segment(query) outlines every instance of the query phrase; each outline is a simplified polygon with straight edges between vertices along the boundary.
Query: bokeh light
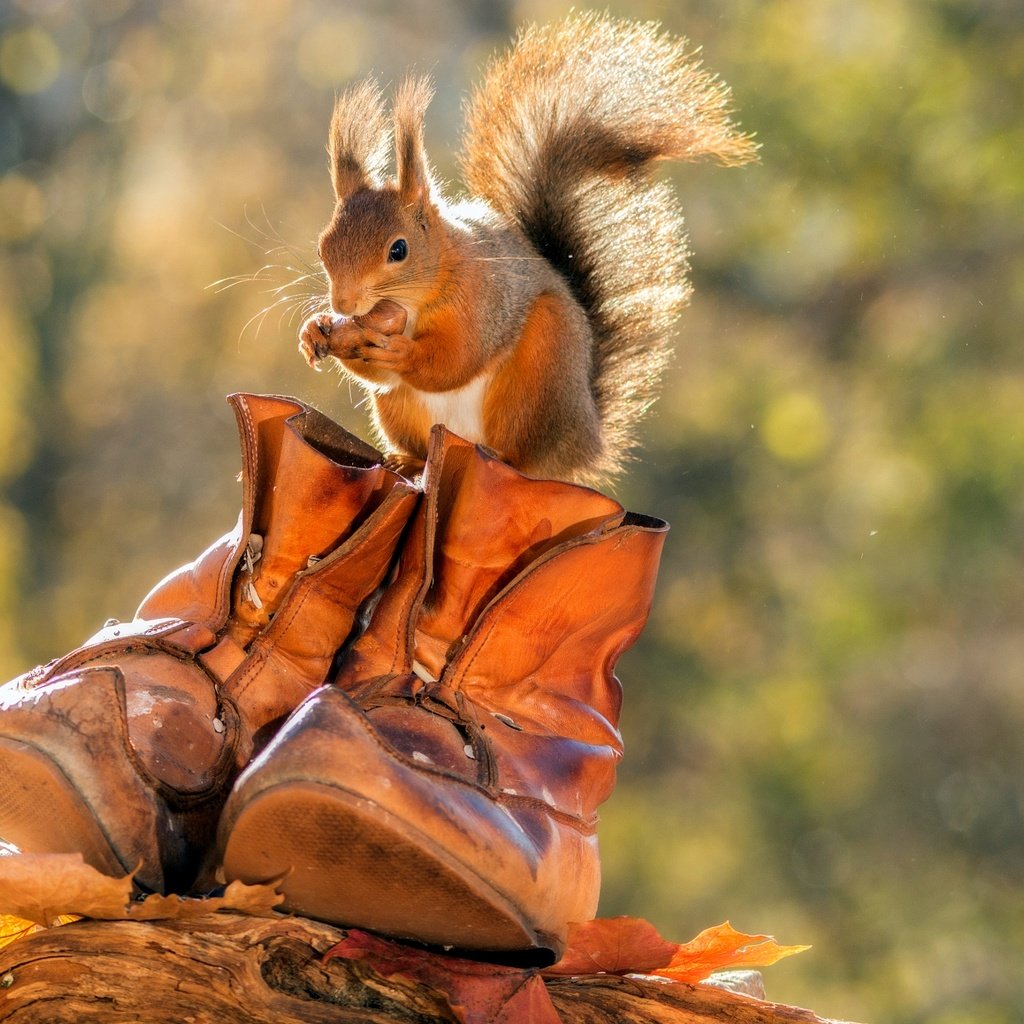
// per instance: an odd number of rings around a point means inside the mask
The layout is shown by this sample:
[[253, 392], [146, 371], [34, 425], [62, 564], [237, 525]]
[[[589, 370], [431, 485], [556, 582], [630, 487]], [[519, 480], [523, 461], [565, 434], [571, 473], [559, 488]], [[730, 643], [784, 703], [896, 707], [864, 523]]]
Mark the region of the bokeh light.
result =
[[[650, 628], [623, 661], [625, 756], [616, 793], [602, 810], [603, 914], [638, 914], [680, 941], [721, 920], [814, 948], [765, 972], [769, 996], [836, 1018], [892, 1024], [1018, 1024], [1024, 1004], [1024, 686], [1024, 104], [1024, 8], [996, 0], [614, 0], [612, 10], [687, 35], [734, 90], [740, 121], [761, 143], [760, 165], [732, 170], [699, 165], [671, 170], [691, 231], [695, 293], [678, 331], [676, 359], [617, 494], [630, 507], [672, 522]], [[333, 207], [324, 146], [334, 94], [353, 76], [373, 72], [389, 87], [410, 68], [434, 74], [438, 87], [425, 132], [437, 173], [456, 191], [460, 103], [480, 65], [526, 20], [558, 16], [573, 4], [534, 0], [273, 1], [219, 4], [190, 0], [10, 0], [0, 31], [0, 661], [5, 679], [78, 644], [109, 617], [127, 618], [153, 583], [234, 525], [238, 504], [236, 433], [223, 396], [237, 390], [297, 394], [367, 437], [364, 396], [335, 373], [312, 374], [295, 351], [301, 310], [323, 293], [314, 240]]]

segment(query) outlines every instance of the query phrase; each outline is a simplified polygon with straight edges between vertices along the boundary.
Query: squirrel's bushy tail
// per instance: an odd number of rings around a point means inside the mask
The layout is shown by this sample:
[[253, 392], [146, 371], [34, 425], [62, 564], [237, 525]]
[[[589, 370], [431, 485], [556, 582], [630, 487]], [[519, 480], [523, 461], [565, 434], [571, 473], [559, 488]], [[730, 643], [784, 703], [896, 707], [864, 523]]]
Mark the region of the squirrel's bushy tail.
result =
[[518, 222], [538, 251], [566, 277], [576, 298], [587, 312], [595, 335], [592, 386], [605, 429], [605, 473], [615, 470], [632, 441], [635, 424], [652, 402], [670, 352], [669, 337], [674, 320], [688, 298], [688, 248], [681, 212], [669, 186], [650, 180], [651, 164], [658, 159], [693, 159], [707, 155], [729, 165], [745, 162], [755, 154], [752, 139], [739, 133], [728, 118], [729, 89], [703, 68], [684, 40], [665, 35], [656, 25], [624, 22], [600, 14], [582, 14], [556, 24], [530, 27], [520, 34], [510, 52], [494, 61], [468, 103], [462, 167], [468, 190]]

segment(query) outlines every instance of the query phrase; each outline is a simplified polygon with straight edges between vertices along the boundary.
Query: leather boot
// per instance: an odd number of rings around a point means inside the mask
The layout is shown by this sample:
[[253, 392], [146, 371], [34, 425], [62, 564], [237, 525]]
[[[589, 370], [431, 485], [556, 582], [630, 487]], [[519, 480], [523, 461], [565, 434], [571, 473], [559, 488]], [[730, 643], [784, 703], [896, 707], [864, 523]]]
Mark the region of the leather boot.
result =
[[526, 478], [441, 428], [435, 428], [424, 479], [424, 497], [404, 542], [398, 571], [334, 681], [304, 702], [236, 783], [221, 819], [220, 840], [226, 877], [254, 881], [284, 876], [285, 907], [303, 915], [439, 945], [524, 955], [543, 963], [560, 954], [569, 922], [592, 918], [600, 890], [595, 808], [611, 793], [623, 744], [617, 729], [622, 688], [612, 672], [619, 655], [634, 643], [648, 615], [666, 523], [625, 512], [615, 501], [580, 486]]
[[0, 687], [0, 837], [26, 852], [79, 852], [97, 869], [116, 874], [137, 869], [138, 885], [154, 891], [185, 891], [195, 879], [231, 781], [284, 717], [328, 676], [334, 657], [349, 635], [361, 605], [380, 586], [417, 497], [411, 486], [381, 466], [379, 454], [313, 410], [289, 398], [231, 395], [241, 437], [243, 508], [235, 529], [155, 586], [129, 624], [112, 621], [77, 650]]

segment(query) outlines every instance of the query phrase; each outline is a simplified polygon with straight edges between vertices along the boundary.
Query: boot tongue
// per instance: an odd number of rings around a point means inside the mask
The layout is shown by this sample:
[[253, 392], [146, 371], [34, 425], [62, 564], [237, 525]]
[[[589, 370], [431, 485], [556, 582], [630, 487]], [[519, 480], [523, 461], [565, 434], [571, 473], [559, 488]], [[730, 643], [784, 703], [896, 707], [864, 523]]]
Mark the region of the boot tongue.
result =
[[285, 420], [270, 420], [258, 425], [260, 456], [256, 492], [258, 496], [248, 548], [235, 582], [234, 607], [238, 621], [250, 629], [263, 627], [269, 621], [295, 574], [336, 548], [382, 500], [391, 478], [381, 466], [353, 454], [351, 466], [334, 461], [349, 454], [317, 443], [302, 430], [304, 417], [298, 416]]
[[597, 529], [623, 516], [622, 507], [612, 499], [585, 488], [555, 481], [529, 480], [506, 465], [480, 452], [476, 447], [453, 437], [444, 454], [437, 504], [433, 511], [437, 524], [433, 555], [433, 578], [417, 623], [415, 659], [435, 679], [440, 676], [453, 644], [462, 638], [490, 601], [528, 565], [568, 539]]

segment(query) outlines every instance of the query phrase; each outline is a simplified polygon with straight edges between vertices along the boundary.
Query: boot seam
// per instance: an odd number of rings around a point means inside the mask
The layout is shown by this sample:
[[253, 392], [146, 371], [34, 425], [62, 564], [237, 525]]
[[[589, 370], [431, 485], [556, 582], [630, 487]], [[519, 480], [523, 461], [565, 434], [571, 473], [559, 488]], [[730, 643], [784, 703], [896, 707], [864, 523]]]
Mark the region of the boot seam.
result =
[[[494, 597], [481, 612], [475, 626], [468, 632], [454, 658], [446, 664], [440, 679], [450, 682], [450, 676], [458, 676], [458, 683], [453, 685], [453, 689], [462, 690], [462, 679], [471, 674], [472, 666], [481, 655], [489, 639], [507, 612], [507, 607], [501, 607], [539, 571], [560, 556], [584, 546], [600, 543], [615, 534], [595, 530], [580, 537], [574, 538], [542, 555], [529, 565], [500, 591]], [[462, 667], [459, 662], [460, 656], [471, 644], [476, 647], [468, 662]]]
[[247, 658], [224, 682], [223, 687], [240, 703], [264, 669], [288, 631], [301, 616], [302, 610], [309, 601], [323, 593], [323, 578], [341, 563], [353, 557], [383, 530], [394, 527], [395, 535], [388, 557], [374, 574], [375, 581], [366, 594], [348, 608], [350, 619], [348, 629], [335, 648], [326, 656], [322, 674], [316, 680], [300, 679], [308, 694], [326, 683], [331, 676], [334, 660], [359, 625], [359, 610], [364, 601], [376, 591], [394, 561], [398, 540], [404, 530], [407, 517], [397, 526], [395, 521], [403, 506], [415, 493], [396, 480], [395, 485], [357, 529], [336, 548], [313, 566], [296, 574], [273, 619], [250, 643], [246, 650]]
[[215, 620], [218, 633], [227, 624], [231, 615], [231, 585], [242, 552], [252, 530], [260, 465], [258, 440], [251, 412], [243, 397], [233, 403], [239, 429], [242, 457], [242, 505], [239, 518], [240, 538], [236, 549], [220, 568], [216, 591], [218, 606]]
[[[123, 653], [129, 654], [139, 650], [150, 650], [192, 660], [192, 652], [170, 641], [160, 642], [170, 635], [194, 624], [180, 619], [164, 619], [159, 626], [151, 626], [140, 632], [120, 637], [116, 637], [93, 644], [89, 643], [30, 671], [24, 678], [30, 689], [35, 689], [66, 672], [89, 666], [98, 661], [103, 661], [112, 654]], [[124, 623], [126, 628], [134, 623]]]
[[[194, 658], [188, 657], [210, 680], [217, 700], [218, 716], [223, 721], [223, 708], [231, 706], [230, 722], [224, 721], [226, 737], [230, 728], [235, 735], [225, 740], [222, 750], [214, 764], [214, 771], [219, 780], [194, 793], [182, 793], [153, 774], [147, 767], [131, 742], [127, 721], [126, 693], [124, 687], [124, 674], [119, 666], [100, 663], [113, 651], [101, 651], [64, 669], [68, 672], [83, 670], [88, 673], [106, 671], [115, 672], [121, 684], [116, 687], [117, 705], [117, 726], [114, 730], [119, 748], [141, 781], [161, 799], [167, 807], [184, 808], [203, 802], [215, 796], [222, 787], [240, 738], [239, 726], [240, 718], [234, 707], [230, 705], [216, 683]], [[121, 653], [132, 653], [137, 650], [148, 650], [155, 654], [167, 654], [159, 645], [140, 644], [120, 647]], [[54, 674], [53, 679], [65, 672]]]
[[[415, 761], [397, 749], [378, 732], [360, 708], [356, 705], [359, 724], [372, 740], [385, 754], [416, 773], [434, 776], [471, 788], [487, 797], [497, 804], [518, 804], [543, 811], [559, 821], [584, 834], [594, 834], [597, 818], [585, 819], [536, 798], [509, 794], [496, 787], [488, 787], [458, 774], [436, 766]], [[338, 691], [349, 703], [356, 704], [348, 696]]]
[[544, 801], [531, 797], [499, 791], [494, 798], [497, 803], [504, 805], [519, 805], [536, 810], [541, 810], [565, 825], [584, 835], [596, 835], [598, 819], [596, 814], [586, 818], [559, 809]]
[[160, 796], [171, 810], [184, 811], [203, 804], [218, 797], [226, 787], [227, 780], [231, 777], [234, 760], [241, 738], [241, 716], [232, 700], [215, 687], [215, 695], [217, 699], [217, 716], [225, 726], [224, 733], [225, 738], [221, 751], [210, 770], [212, 782], [201, 790], [182, 792], [158, 779], [154, 780]]
[[400, 651], [397, 646], [391, 666], [391, 674], [400, 674], [399, 667], [400, 657], [404, 655], [404, 668], [410, 666], [414, 658], [415, 644], [416, 622], [432, 583], [434, 573], [432, 563], [436, 537], [437, 503], [438, 490], [435, 488], [424, 493], [423, 538], [424, 546], [422, 576], [418, 586], [413, 590], [407, 603], [401, 612], [399, 621], [403, 622], [403, 643]]

